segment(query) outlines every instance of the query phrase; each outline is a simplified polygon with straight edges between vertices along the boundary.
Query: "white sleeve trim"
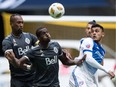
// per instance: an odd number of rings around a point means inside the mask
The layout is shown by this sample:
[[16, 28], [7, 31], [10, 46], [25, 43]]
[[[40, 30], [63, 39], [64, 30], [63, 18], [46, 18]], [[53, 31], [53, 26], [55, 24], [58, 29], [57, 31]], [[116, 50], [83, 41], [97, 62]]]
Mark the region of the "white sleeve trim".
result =
[[86, 58], [86, 62], [90, 65], [98, 69], [102, 70], [107, 73], [108, 73], [108, 70], [105, 69], [104, 66], [103, 66], [97, 62], [93, 57], [92, 59], [92, 53], [90, 52], [85, 52], [86, 56], [87, 54]]

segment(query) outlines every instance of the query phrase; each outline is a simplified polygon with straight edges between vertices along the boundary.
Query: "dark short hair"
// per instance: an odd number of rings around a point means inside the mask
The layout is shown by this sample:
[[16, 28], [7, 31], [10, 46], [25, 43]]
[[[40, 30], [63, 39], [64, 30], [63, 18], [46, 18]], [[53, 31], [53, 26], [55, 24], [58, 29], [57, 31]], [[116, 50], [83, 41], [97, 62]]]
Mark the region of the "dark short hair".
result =
[[40, 38], [41, 32], [41, 30], [45, 28], [46, 27], [38, 27], [36, 30], [36, 34], [37, 38]]
[[96, 21], [94, 20], [92, 21], [88, 22], [88, 24], [93, 24], [91, 25], [96, 24]]
[[13, 22], [13, 18], [16, 16], [22, 16], [20, 14], [16, 13], [17, 14], [12, 14], [10, 17], [10, 22]]
[[99, 24], [93, 24], [91, 28], [98, 27], [104, 32], [104, 30], [103, 26], [102, 26]]

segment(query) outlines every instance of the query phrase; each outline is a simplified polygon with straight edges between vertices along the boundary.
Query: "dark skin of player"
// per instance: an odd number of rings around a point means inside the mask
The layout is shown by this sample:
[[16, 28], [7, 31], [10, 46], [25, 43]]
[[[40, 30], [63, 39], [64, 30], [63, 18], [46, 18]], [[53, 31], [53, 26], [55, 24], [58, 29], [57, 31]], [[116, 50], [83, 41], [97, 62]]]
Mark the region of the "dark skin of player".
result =
[[[12, 30], [12, 34], [16, 37], [20, 37], [20, 35], [21, 35], [23, 30], [24, 22], [21, 16], [19, 15], [17, 15], [10, 18], [10, 25]], [[7, 59], [9, 58], [7, 57], [15, 57], [15, 55], [13, 51], [8, 51], [4, 54]], [[15, 65], [11, 62], [11, 61], [10, 59], [9, 61], [12, 65], [17, 66]], [[27, 66], [24, 64], [23, 68], [25, 68]]]
[[[23, 20], [21, 16], [17, 15], [12, 17], [11, 16], [10, 23], [12, 30], [12, 34], [17, 37], [19, 37], [22, 32], [23, 28]], [[9, 51], [5, 53], [5, 55], [6, 59], [9, 55], [15, 56], [13, 51], [9, 52]]]
[[12, 17], [10, 21], [10, 23], [12, 30], [13, 35], [17, 36], [21, 36], [19, 35], [21, 34], [23, 30], [23, 26], [24, 26], [22, 17], [17, 15], [17, 16]]
[[[47, 29], [45, 28], [44, 28], [39, 31], [40, 33], [40, 37], [38, 37], [39, 41], [39, 44], [41, 48], [47, 48], [49, 45], [49, 43], [51, 39], [51, 37]], [[82, 60], [78, 61], [73, 60], [72, 61], [71, 56], [68, 52], [69, 51], [63, 50], [63, 55], [59, 58], [64, 65], [78, 65], [82, 64], [82, 63], [85, 59], [86, 56], [83, 57]], [[23, 57], [19, 59], [15, 58], [15, 56], [9, 55], [13, 53], [10, 53], [7, 58], [9, 59], [7, 60], [9, 60], [13, 63], [19, 67], [23, 67], [26, 61], [27, 63], [28, 59], [24, 57]]]

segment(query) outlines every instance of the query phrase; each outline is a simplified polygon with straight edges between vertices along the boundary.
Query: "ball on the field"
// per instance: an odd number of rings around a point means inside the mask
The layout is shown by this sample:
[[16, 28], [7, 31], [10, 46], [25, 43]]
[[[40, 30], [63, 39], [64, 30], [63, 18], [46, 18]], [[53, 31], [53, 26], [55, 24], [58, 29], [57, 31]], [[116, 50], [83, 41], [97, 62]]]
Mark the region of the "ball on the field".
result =
[[60, 3], [54, 3], [50, 5], [49, 9], [49, 13], [51, 17], [56, 18], [60, 18], [64, 15], [65, 11], [65, 10], [64, 6]]

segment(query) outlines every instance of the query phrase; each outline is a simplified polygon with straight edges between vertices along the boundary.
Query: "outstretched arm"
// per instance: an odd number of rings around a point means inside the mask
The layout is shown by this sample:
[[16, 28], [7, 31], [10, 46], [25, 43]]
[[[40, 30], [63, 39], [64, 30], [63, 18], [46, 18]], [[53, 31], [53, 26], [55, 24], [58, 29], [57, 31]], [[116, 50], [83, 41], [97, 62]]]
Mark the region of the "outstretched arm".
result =
[[[88, 64], [92, 66], [105, 72], [112, 78], [114, 78], [115, 74], [114, 76], [114, 73], [109, 70], [108, 72], [108, 70], [103, 67], [105, 66], [103, 66], [96, 61], [92, 56], [91, 50], [92, 51], [94, 45], [93, 40], [94, 39], [89, 38], [85, 38], [87, 39], [84, 39], [81, 45], [81, 50], [85, 53], [83, 54], [87, 56], [85, 60]], [[89, 51], [88, 52], [88, 50], [89, 50]]]
[[114, 78], [115, 76], [115, 74], [111, 71], [104, 68], [104, 66], [103, 66], [97, 62], [93, 57], [92, 59], [92, 53], [90, 52], [85, 52], [86, 56], [87, 54], [85, 61], [90, 65], [94, 67], [104, 71], [105, 72], [109, 75], [110, 75], [111, 78]]
[[81, 60], [77, 61], [79, 60], [72, 60], [72, 56], [70, 54], [67, 50], [63, 50], [63, 54], [60, 58], [61, 62], [65, 65], [81, 65], [85, 59], [86, 56], [84, 56]]

